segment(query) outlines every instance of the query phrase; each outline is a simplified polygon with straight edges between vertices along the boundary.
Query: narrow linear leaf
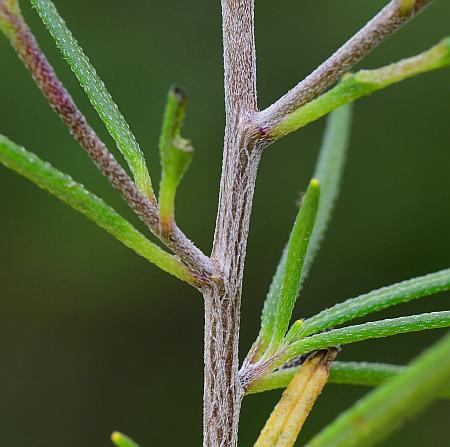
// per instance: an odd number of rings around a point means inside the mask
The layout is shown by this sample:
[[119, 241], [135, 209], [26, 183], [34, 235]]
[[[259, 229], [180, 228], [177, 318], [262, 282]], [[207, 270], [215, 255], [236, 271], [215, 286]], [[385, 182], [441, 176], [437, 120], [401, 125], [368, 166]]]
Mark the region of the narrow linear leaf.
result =
[[284, 265], [279, 296], [277, 300], [276, 314], [273, 316], [273, 302], [268, 314], [263, 316], [262, 324], [265, 326], [262, 332], [265, 334], [270, 331], [271, 335], [271, 341], [268, 350], [272, 353], [276, 351], [285, 336], [291, 318], [299, 287], [304, 263], [310, 239], [314, 226], [317, 213], [320, 196], [320, 187], [318, 179], [312, 179], [304, 198], [303, 202], [295, 220], [287, 248], [286, 259]]
[[298, 369], [289, 385], [267, 421], [254, 447], [292, 447], [294, 444], [303, 425], [311, 410], [327, 381], [331, 362], [335, 359], [337, 351], [335, 350], [317, 352], [310, 356], [306, 361], [302, 368]]
[[386, 308], [392, 306], [419, 298], [445, 291], [450, 289], [450, 268], [405, 281], [373, 291], [335, 305], [304, 321], [301, 329], [298, 334], [298, 337], [304, 337], [311, 334], [319, 332], [346, 322]]
[[398, 334], [419, 331], [429, 329], [436, 329], [450, 326], [450, 311], [440, 311], [377, 321], [333, 330], [304, 338], [289, 345], [278, 357], [275, 363], [275, 367], [278, 367], [301, 354], [342, 344], [349, 344], [371, 339], [386, 337]]
[[0, 135], [0, 163], [25, 177], [43, 189], [48, 191], [56, 196], [65, 203], [83, 214], [92, 221], [111, 234], [125, 245], [163, 270], [188, 283], [193, 284], [194, 278], [182, 263], [158, 246], [147, 239], [127, 221], [102, 200], [85, 189], [83, 185], [74, 181], [71, 177], [62, 173], [47, 163], [43, 161], [34, 154], [17, 145], [4, 136]]
[[450, 37], [447, 37], [430, 49], [418, 55], [387, 66], [379, 69], [371, 70], [362, 70], [356, 73], [345, 76], [338, 85], [314, 100], [306, 104], [290, 114], [272, 129], [269, 133], [273, 138], [278, 139], [316, 120], [345, 104], [401, 81], [426, 72], [445, 67], [450, 65]]
[[125, 435], [117, 431], [112, 433], [111, 438], [112, 442], [118, 447], [139, 447], [139, 445], [132, 440], [132, 439]]
[[59, 14], [51, 0], [31, 0], [41, 19], [49, 31], [89, 98], [91, 102], [124, 156], [133, 174], [138, 188], [153, 201], [155, 200], [150, 177], [144, 157], [135, 138], [128, 125], [96, 71]]
[[169, 92], [164, 117], [160, 141], [161, 177], [159, 194], [160, 220], [161, 232], [165, 234], [169, 233], [174, 220], [175, 198], [178, 185], [190, 165], [192, 157], [193, 149], [190, 141], [182, 138], [180, 134], [185, 115], [186, 97], [182, 90], [177, 87], [172, 87]]
[[[382, 363], [356, 362], [344, 362], [336, 361], [331, 366], [328, 383], [367, 386], [378, 386], [390, 379], [397, 376], [405, 370], [405, 366], [394, 365]], [[247, 390], [247, 394], [253, 394], [276, 389], [287, 387], [291, 381], [298, 369], [303, 365], [296, 367], [284, 368], [271, 373], [260, 378], [251, 383]], [[442, 387], [438, 392], [437, 397], [450, 399], [450, 383]]]
[[352, 105], [348, 104], [332, 112], [328, 118], [325, 132], [314, 176], [319, 180], [321, 188], [319, 206], [317, 214], [316, 221], [307, 253], [302, 275], [302, 284], [306, 278], [319, 249], [332, 214], [340, 189], [341, 180], [344, 168], [351, 130], [352, 114]]
[[308, 447], [355, 447], [362, 446], [367, 447], [377, 444], [402, 425], [409, 418], [426, 408], [432, 401], [439, 391], [450, 380], [450, 333], [412, 362], [410, 366], [397, 376], [372, 392], [340, 416], [330, 425], [317, 435], [308, 443]]
[[263, 308], [261, 319], [261, 328], [257, 339], [251, 349], [247, 357], [250, 362], [254, 362], [262, 355], [269, 345], [272, 337], [276, 317], [278, 300], [279, 298], [282, 285], [284, 271], [288, 250], [288, 244], [284, 248], [280, 261], [277, 266], [276, 271], [271, 283]]
[[[320, 183], [320, 196], [316, 219], [304, 263], [301, 279], [301, 284], [305, 281], [323, 238], [337, 198], [345, 162], [351, 128], [352, 105], [348, 104], [338, 109], [329, 116], [314, 176]], [[261, 330], [257, 340], [248, 355], [252, 362], [265, 351], [270, 341], [276, 316], [278, 298], [280, 294], [287, 255], [287, 245], [284, 250], [269, 289], [263, 308], [261, 320]]]

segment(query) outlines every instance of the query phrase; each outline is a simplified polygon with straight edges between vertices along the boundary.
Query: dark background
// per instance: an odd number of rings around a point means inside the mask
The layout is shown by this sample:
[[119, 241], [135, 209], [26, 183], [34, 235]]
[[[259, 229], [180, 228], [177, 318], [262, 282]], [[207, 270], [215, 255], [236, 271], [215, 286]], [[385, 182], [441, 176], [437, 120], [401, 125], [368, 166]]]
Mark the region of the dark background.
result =
[[[157, 445], [201, 445], [202, 370], [202, 301], [198, 293], [142, 260], [83, 217], [15, 174], [0, 166], [0, 360], [0, 444], [15, 447], [108, 447], [110, 431], [117, 429], [130, 434], [145, 447]], [[307, 316], [335, 302], [384, 285], [447, 267], [450, 259], [449, 154], [449, 70], [444, 70], [420, 76], [357, 102], [347, 173], [332, 225], [300, 300], [296, 316]], [[177, 206], [178, 224], [208, 253], [211, 247], [220, 172], [224, 114], [219, 1], [57, 0], [56, 5], [103, 78], [144, 149], [156, 185], [159, 168], [157, 144], [166, 91], [173, 81], [182, 84], [190, 96], [185, 134], [193, 139], [196, 149], [194, 162], [179, 191]], [[380, 1], [256, 1], [259, 105], [267, 106], [321, 62], [386, 2]], [[241, 354], [246, 353], [257, 332], [262, 302], [295, 213], [294, 202], [312, 174], [324, 125], [322, 120], [272, 146], [264, 155], [258, 180], [248, 251], [243, 302]], [[0, 41], [0, 131], [82, 182], [139, 225], [49, 108], [3, 37]], [[450, 3], [441, 0], [369, 56], [361, 66], [376, 67], [425, 50], [449, 32]], [[441, 330], [346, 346], [339, 359], [406, 363], [443, 334]], [[450, 403], [441, 401], [382, 444], [386, 446], [448, 446]], [[49, 58], [83, 110], [111, 148], [116, 149], [28, 2], [22, 1], [24, 12]], [[330, 384], [316, 406], [301, 438], [303, 443], [368, 389]], [[240, 446], [251, 446], [280, 393], [273, 392], [246, 398], [243, 409]], [[448, 308], [448, 293], [404, 305], [373, 318]]]

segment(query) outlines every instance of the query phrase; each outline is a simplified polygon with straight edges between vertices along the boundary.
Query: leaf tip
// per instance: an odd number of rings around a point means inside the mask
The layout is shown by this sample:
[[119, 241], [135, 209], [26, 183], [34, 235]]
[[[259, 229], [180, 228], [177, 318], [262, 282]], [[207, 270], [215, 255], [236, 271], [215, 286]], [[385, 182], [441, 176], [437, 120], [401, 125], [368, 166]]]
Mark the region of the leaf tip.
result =
[[313, 178], [310, 183], [311, 187], [315, 188], [319, 188], [320, 187], [320, 183], [319, 179], [315, 178]]
[[174, 96], [177, 100], [179, 103], [183, 103], [187, 100], [187, 96], [186, 93], [182, 87], [181, 87], [177, 84], [172, 84], [171, 88], [170, 89], [169, 94]]
[[114, 431], [111, 435], [111, 439], [113, 443], [117, 444], [121, 442], [122, 439], [123, 441], [123, 436], [120, 432], [116, 431]]

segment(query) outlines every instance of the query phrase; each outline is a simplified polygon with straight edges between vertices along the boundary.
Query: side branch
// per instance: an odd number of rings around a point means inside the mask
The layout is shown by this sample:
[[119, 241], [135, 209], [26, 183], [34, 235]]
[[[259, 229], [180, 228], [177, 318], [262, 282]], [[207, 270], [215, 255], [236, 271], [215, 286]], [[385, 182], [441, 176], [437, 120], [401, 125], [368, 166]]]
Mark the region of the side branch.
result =
[[[211, 260], [195, 247], [191, 241], [175, 225], [167, 237], [161, 238], [159, 231], [159, 212], [157, 204], [150, 201], [139, 189], [124, 169], [117, 161], [89, 124], [57, 76], [48, 60], [42, 52], [35, 38], [18, 10], [17, 3], [0, 1], [0, 30], [4, 31], [11, 43], [51, 106], [64, 122], [73, 136], [86, 151], [101, 172], [120, 193], [129, 206], [154, 234], [179, 256], [201, 283], [213, 274], [214, 268]], [[11, 8], [12, 3], [15, 7]]]
[[258, 128], [264, 134], [283, 119], [287, 114], [291, 113], [312, 100], [322, 93], [345, 73], [366, 56], [382, 42], [429, 5], [434, 0], [417, 0], [413, 1], [399, 0], [393, 0], [385, 7], [370, 21], [327, 60], [296, 86], [272, 105], [258, 114], [257, 121]]

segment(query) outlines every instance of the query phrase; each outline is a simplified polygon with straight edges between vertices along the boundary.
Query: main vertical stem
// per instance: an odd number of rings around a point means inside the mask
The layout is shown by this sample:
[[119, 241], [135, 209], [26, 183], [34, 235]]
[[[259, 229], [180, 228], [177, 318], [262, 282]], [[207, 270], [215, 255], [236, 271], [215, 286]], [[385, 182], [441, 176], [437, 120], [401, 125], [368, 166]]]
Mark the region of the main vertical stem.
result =
[[257, 170], [261, 154], [261, 148], [255, 138], [252, 125], [252, 118], [257, 109], [256, 80], [256, 62], [254, 38], [254, 0], [222, 0], [225, 83], [225, 97], [226, 119], [222, 173], [218, 211], [212, 257], [222, 275], [223, 284], [205, 290], [205, 349], [204, 353], [205, 369], [204, 398], [204, 447], [237, 447], [237, 441], [239, 417], [243, 391], [238, 375], [239, 363], [238, 353], [239, 341], [240, 306], [244, 266], [251, 209]]

